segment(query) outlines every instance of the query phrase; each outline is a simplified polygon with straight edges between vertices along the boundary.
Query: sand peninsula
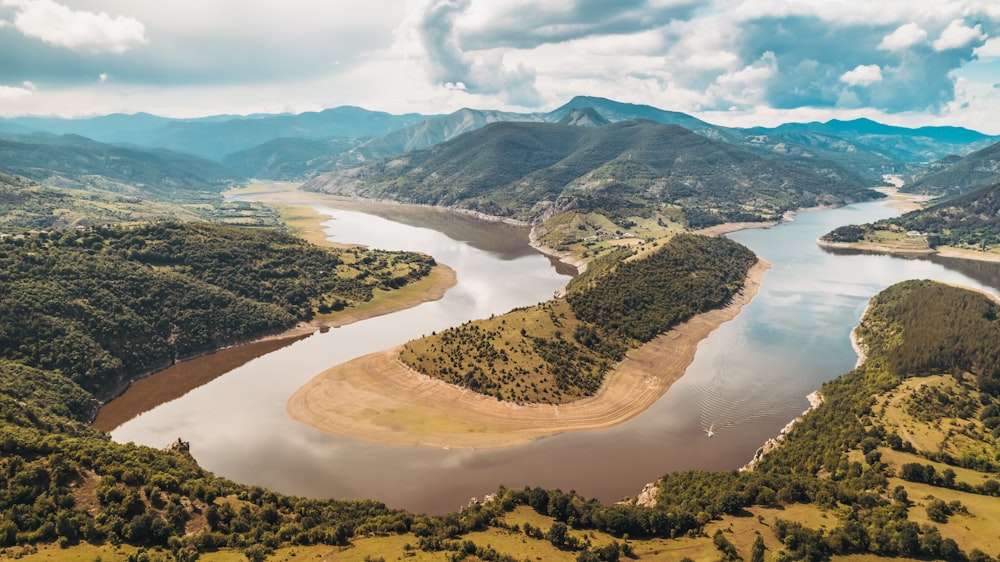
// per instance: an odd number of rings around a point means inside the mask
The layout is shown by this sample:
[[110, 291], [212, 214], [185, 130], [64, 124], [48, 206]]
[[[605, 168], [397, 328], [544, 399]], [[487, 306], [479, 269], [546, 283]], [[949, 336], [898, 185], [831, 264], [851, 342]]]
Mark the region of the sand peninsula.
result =
[[685, 371], [693, 359], [698, 343], [721, 324], [734, 318], [756, 294], [769, 263], [760, 259], [748, 273], [743, 289], [727, 307], [700, 314], [632, 352], [606, 376], [604, 385], [592, 396], [563, 405], [521, 405], [502, 401], [426, 376], [411, 369], [398, 360], [399, 347], [361, 357], [328, 369], [301, 387], [287, 402], [286, 411], [291, 418], [326, 432], [353, 438], [392, 445], [416, 445], [444, 448], [483, 448], [516, 445], [549, 435], [572, 431], [606, 428], [624, 422], [654, 404]]

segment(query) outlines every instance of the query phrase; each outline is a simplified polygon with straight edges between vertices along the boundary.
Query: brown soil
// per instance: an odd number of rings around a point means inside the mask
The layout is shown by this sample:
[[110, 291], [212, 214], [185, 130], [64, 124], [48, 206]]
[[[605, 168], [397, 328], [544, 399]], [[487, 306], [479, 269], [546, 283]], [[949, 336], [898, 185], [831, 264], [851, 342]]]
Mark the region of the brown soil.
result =
[[395, 445], [418, 445], [449, 448], [478, 448], [507, 446], [562, 432], [605, 428], [624, 422], [654, 404], [684, 372], [693, 359], [698, 343], [721, 324], [735, 317], [757, 292], [763, 275], [771, 265], [761, 259], [749, 272], [743, 292], [727, 307], [699, 315], [631, 353], [607, 376], [604, 384], [594, 396], [563, 405], [520, 405], [502, 401], [428, 377], [408, 368], [398, 360], [399, 348], [371, 354], [334, 367], [320, 374], [297, 391], [286, 404], [289, 417], [327, 432], [359, 439]]

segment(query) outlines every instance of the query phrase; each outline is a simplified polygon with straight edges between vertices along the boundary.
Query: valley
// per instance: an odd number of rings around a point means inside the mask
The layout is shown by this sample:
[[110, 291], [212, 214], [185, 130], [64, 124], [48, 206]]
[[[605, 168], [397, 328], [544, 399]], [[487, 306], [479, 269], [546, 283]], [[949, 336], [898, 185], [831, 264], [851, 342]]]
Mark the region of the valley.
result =
[[[994, 509], [990, 454], [991, 406], [995, 349], [973, 338], [946, 356], [933, 338], [992, 330], [989, 309], [983, 326], [922, 330], [908, 319], [892, 331], [913, 344], [902, 355], [929, 362], [917, 372], [872, 326], [927, 299], [905, 279], [934, 278], [996, 294], [998, 270], [969, 273], [941, 258], [909, 260], [816, 247], [815, 239], [846, 224], [893, 224], [874, 233], [920, 228], [929, 243], [982, 252], [993, 246], [990, 186], [898, 218], [869, 187], [873, 174], [916, 170], [917, 160], [954, 146], [976, 163], [987, 137], [962, 130], [889, 128], [864, 120], [749, 130], [718, 128], [671, 111], [580, 97], [550, 114], [465, 116], [465, 135], [429, 131], [440, 115], [423, 120], [423, 141], [399, 142], [420, 118], [339, 111], [322, 116], [378, 125], [380, 141], [313, 139], [280, 142], [248, 132], [252, 125], [200, 123], [185, 133], [202, 156], [119, 147], [71, 138], [13, 139], [2, 147], [14, 163], [3, 178], [8, 294], [3, 365], [5, 502], [0, 529], [4, 556], [46, 557], [53, 540], [84, 556], [253, 557], [333, 556], [356, 560], [392, 552], [417, 559], [441, 555], [498, 559], [529, 551], [544, 559], [746, 556], [766, 548], [777, 559], [833, 559], [854, 553], [973, 558], [998, 549], [983, 526]], [[96, 430], [85, 426], [96, 404], [142, 373], [269, 333], [279, 339], [207, 354], [144, 379], [103, 411]], [[267, 150], [298, 152], [302, 159], [256, 169], [280, 181], [308, 169], [307, 184], [240, 182], [231, 167], [252, 168]], [[804, 408], [804, 396], [822, 386], [823, 401], [749, 472], [734, 472]], [[46, 281], [23, 276], [41, 263], [63, 275], [89, 260], [111, 284]], [[148, 308], [143, 292], [181, 307], [148, 329], [142, 319], [156, 316], [115, 297], [121, 285]], [[130, 163], [118, 168], [80, 157], [72, 166], [39, 167], [38, 153], [62, 159], [69, 149]], [[960, 395], [956, 420], [942, 430], [923, 404]], [[855, 370], [848, 332], [861, 321], [867, 360]], [[948, 292], [962, 306], [917, 311], [935, 319], [982, 306]], [[213, 130], [263, 146], [204, 145]], [[27, 511], [17, 505], [27, 492], [54, 498]], [[895, 138], [896, 156], [858, 149]], [[141, 288], [175, 283], [183, 298]], [[837, 159], [837, 142], [854, 143], [853, 157]], [[942, 376], [955, 376], [901, 384], [903, 374]], [[858, 392], [880, 394], [870, 413]], [[151, 203], [136, 206], [132, 215], [121, 196]], [[166, 443], [180, 443], [179, 452], [155, 452]], [[181, 218], [243, 227], [171, 222]], [[229, 298], [235, 313], [211, 308]], [[282, 120], [300, 127], [316, 115]]]

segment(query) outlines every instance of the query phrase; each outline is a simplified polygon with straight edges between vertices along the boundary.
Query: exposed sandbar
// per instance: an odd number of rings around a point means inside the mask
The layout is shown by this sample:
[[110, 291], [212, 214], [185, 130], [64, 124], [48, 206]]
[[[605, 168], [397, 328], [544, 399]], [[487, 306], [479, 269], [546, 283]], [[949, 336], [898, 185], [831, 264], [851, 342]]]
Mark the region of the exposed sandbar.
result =
[[603, 385], [593, 396], [563, 405], [520, 405], [502, 401], [420, 374], [398, 361], [399, 348], [367, 355], [328, 369], [300, 388], [286, 404], [286, 411], [291, 418], [329, 433], [391, 445], [418, 445], [449, 448], [479, 448], [508, 446], [563, 432], [606, 428], [626, 421], [655, 403], [684, 372], [693, 359], [699, 342], [721, 324], [734, 318], [757, 293], [763, 274], [771, 265], [761, 259], [749, 272], [742, 292], [726, 307], [698, 315], [632, 352], [607, 376]]

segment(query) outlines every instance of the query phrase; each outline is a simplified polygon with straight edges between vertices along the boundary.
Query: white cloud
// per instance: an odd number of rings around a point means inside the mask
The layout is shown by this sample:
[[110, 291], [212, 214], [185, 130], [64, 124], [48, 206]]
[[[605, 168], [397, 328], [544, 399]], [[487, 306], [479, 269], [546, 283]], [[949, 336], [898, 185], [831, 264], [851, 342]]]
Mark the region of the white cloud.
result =
[[15, 102], [20, 101], [32, 95], [34, 88], [30, 83], [25, 83], [24, 87], [13, 87], [0, 85], [0, 100], [7, 102]]
[[882, 50], [897, 51], [905, 49], [913, 45], [923, 41], [927, 38], [927, 32], [916, 23], [912, 22], [901, 26], [891, 33], [883, 37], [877, 48]]
[[715, 98], [715, 103], [727, 102], [731, 105], [735, 104], [738, 108], [762, 103], [766, 95], [768, 82], [777, 74], [778, 70], [777, 58], [773, 52], [768, 51], [763, 54], [759, 60], [736, 71], [720, 75], [709, 89], [709, 93]]
[[83, 11], [76, 11], [50, 0], [3, 0], [3, 6], [14, 6], [17, 10], [13, 25], [26, 36], [38, 39], [49, 44], [70, 49], [94, 52], [122, 53], [132, 48], [148, 43], [144, 25], [136, 19], [120, 15], [113, 17], [104, 12], [98, 13]]
[[100, 83], [105, 83], [107, 82], [109, 78], [109, 74], [105, 73], [101, 73], [98, 77]]
[[982, 28], [979, 23], [974, 27], [967, 27], [962, 19], [955, 19], [950, 22], [938, 39], [933, 42], [932, 46], [937, 51], [941, 51], [964, 47], [973, 42], [977, 42], [985, 40], [987, 36], [982, 32]]
[[982, 59], [991, 59], [1000, 57], [1000, 37], [992, 37], [979, 47], [977, 47], [972, 53]]
[[881, 69], [878, 65], [872, 64], [870, 65], [859, 65], [852, 70], [844, 73], [838, 80], [852, 86], [867, 86], [881, 81], [883, 77]]

